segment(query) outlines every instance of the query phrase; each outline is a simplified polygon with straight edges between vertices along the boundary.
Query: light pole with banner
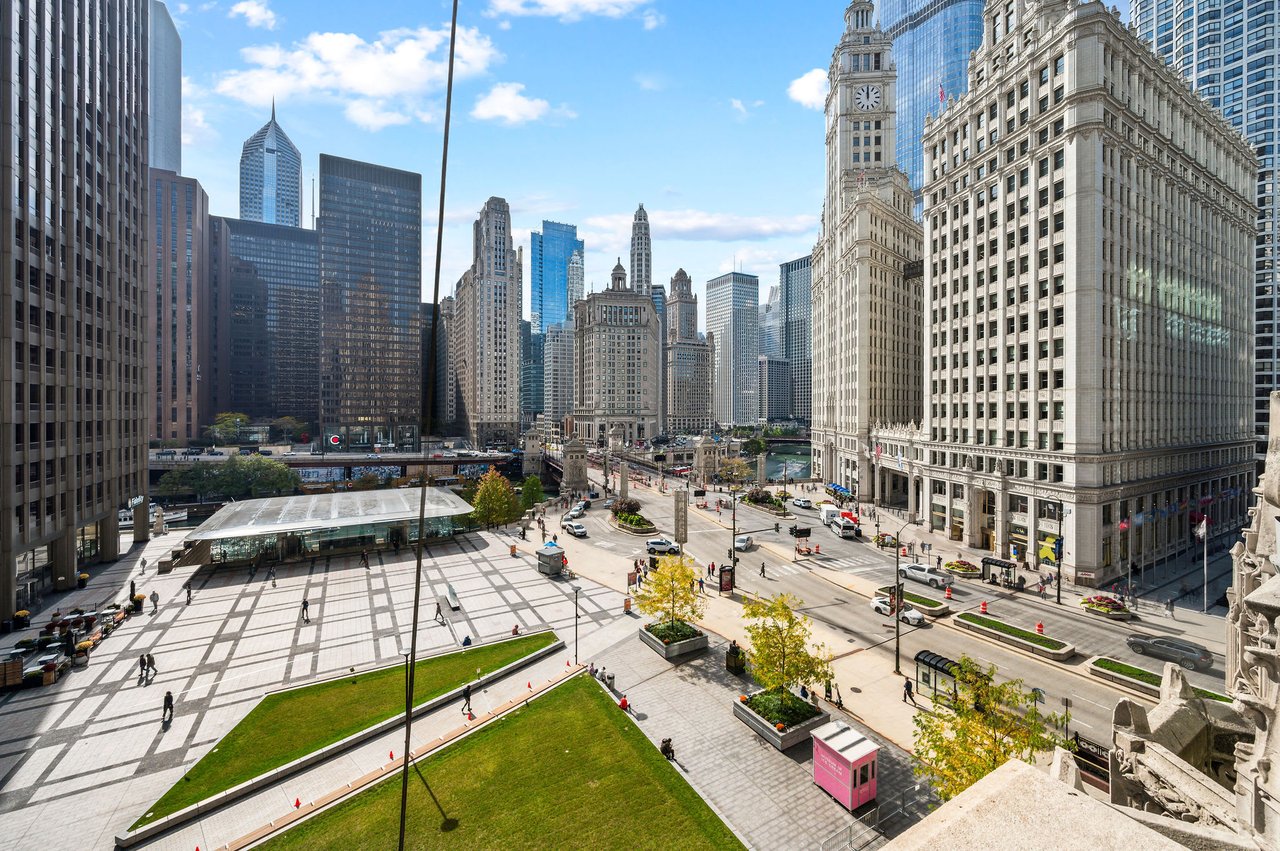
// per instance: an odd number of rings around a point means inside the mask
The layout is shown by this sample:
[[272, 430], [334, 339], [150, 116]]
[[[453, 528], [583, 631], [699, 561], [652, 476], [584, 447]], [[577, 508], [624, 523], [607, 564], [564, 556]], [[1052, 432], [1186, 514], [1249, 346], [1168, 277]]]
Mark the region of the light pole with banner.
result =
[[904, 592], [902, 575], [900, 571], [900, 555], [904, 547], [901, 538], [902, 533], [908, 525], [917, 525], [919, 520], [909, 520], [900, 528], [895, 536], [895, 589], [893, 609], [894, 623], [894, 640], [895, 674], [901, 674], [900, 659], [900, 634], [901, 614], [903, 607], [903, 596]]

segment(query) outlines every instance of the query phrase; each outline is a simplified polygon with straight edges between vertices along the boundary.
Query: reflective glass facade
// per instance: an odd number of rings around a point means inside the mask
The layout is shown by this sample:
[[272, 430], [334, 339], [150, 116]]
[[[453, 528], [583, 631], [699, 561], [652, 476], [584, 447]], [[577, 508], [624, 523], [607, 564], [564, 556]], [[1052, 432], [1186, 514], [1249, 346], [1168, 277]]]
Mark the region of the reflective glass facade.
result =
[[970, 53], [981, 45], [983, 0], [884, 0], [876, 6], [882, 28], [892, 40], [897, 72], [897, 121], [896, 150], [898, 164], [908, 175], [915, 199], [915, 214], [919, 218], [923, 165], [922, 138], [925, 117], [940, 111], [940, 90], [949, 98], [956, 98], [968, 91], [967, 70]]
[[811, 357], [812, 336], [811, 309], [812, 265], [810, 255], [780, 265], [780, 296], [782, 349], [781, 356], [791, 364], [792, 400], [791, 417], [805, 423], [811, 419], [812, 366]]
[[530, 317], [536, 331], [544, 335], [549, 325], [566, 321], [571, 315], [571, 305], [568, 294], [568, 266], [574, 252], [584, 253], [584, 241], [578, 238], [576, 226], [544, 220], [541, 232], [532, 232], [531, 237], [530, 287], [531, 297]]
[[271, 119], [243, 144], [240, 166], [240, 218], [297, 227], [301, 224], [301, 159], [299, 151], [276, 121], [275, 109], [273, 104]]
[[362, 450], [378, 444], [416, 448], [421, 404], [421, 174], [321, 154], [319, 166], [320, 368], [320, 418], [323, 437], [328, 448]]
[[1280, 238], [1280, 201], [1276, 189], [1276, 114], [1280, 104], [1280, 51], [1276, 36], [1277, 0], [1186, 3], [1174, 4], [1172, 0], [1133, 0], [1131, 19], [1137, 32], [1156, 52], [1192, 82], [1196, 90], [1225, 116], [1253, 145], [1260, 159], [1257, 182], [1258, 232], [1255, 253], [1255, 382], [1254, 419], [1259, 459], [1265, 454], [1268, 424], [1268, 394], [1280, 384], [1280, 356], [1277, 345], [1277, 312], [1280, 308], [1280, 295], [1277, 291], [1276, 249]]

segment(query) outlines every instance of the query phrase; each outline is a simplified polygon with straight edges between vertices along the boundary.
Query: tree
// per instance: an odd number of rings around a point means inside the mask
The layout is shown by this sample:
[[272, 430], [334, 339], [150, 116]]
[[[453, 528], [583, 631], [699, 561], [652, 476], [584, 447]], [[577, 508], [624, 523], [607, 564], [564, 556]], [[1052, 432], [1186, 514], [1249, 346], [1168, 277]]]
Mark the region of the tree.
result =
[[720, 478], [736, 484], [750, 479], [753, 474], [752, 465], [740, 458], [728, 458], [721, 462], [718, 469], [718, 474]]
[[1022, 679], [996, 682], [994, 665], [984, 668], [968, 656], [961, 656], [954, 674], [956, 686], [955, 697], [939, 695], [934, 704], [945, 707], [945, 711], [916, 713], [914, 741], [917, 759], [916, 774], [930, 778], [934, 790], [943, 801], [949, 800], [1013, 757], [1034, 763], [1036, 753], [1058, 746], [1071, 749], [1072, 745], [1051, 728], [1064, 729], [1070, 714], [1040, 714], [1037, 694], [1025, 688]]
[[478, 524], [487, 528], [512, 522], [520, 517], [522, 510], [512, 485], [491, 465], [488, 470], [481, 478], [476, 490], [473, 505], [473, 516]]
[[624, 498], [617, 498], [610, 507], [611, 513], [617, 516], [621, 514], [639, 514], [641, 507], [641, 503], [636, 499], [629, 496]]
[[294, 493], [300, 485], [300, 477], [297, 472], [280, 461], [257, 455], [244, 457], [234, 456], [214, 468], [214, 465], [194, 465], [201, 467], [208, 467], [214, 476], [212, 491], [230, 498], [241, 499]]
[[767, 445], [765, 441], [758, 437], [752, 437], [744, 442], [742, 446], [743, 453], [752, 457], [755, 457], [767, 451]]
[[670, 627], [679, 623], [688, 624], [700, 618], [704, 610], [704, 600], [695, 592], [697, 577], [691, 562], [685, 555], [668, 555], [659, 559], [657, 568], [650, 572], [635, 595], [637, 606], [642, 613], [659, 619]]
[[216, 443], [229, 443], [234, 442], [238, 439], [240, 430], [250, 422], [250, 418], [247, 414], [232, 412], [225, 412], [215, 415], [214, 423], [206, 428], [207, 435]]
[[298, 435], [306, 431], [307, 425], [306, 423], [293, 416], [283, 416], [272, 421], [271, 426], [278, 431], [285, 442], [292, 442], [295, 435]]
[[531, 475], [526, 478], [522, 484], [521, 497], [521, 503], [524, 509], [532, 508], [536, 504], [542, 501], [545, 497], [544, 491], [540, 479], [535, 475]]
[[768, 599], [749, 601], [744, 608], [744, 615], [751, 623], [745, 628], [750, 641], [748, 660], [752, 675], [767, 691], [780, 694], [799, 684], [823, 682], [832, 677], [829, 652], [822, 645], [810, 649], [811, 621], [795, 611], [802, 601], [786, 593]]

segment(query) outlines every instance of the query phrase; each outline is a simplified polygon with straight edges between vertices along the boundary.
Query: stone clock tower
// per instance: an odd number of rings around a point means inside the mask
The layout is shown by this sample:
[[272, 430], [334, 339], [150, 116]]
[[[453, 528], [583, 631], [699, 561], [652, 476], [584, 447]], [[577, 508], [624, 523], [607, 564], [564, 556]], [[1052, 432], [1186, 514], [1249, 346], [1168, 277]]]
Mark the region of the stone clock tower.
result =
[[896, 163], [896, 74], [891, 39], [878, 27], [870, 0], [856, 0], [846, 9], [844, 31], [831, 59], [826, 107], [826, 199], [822, 217], [822, 236], [813, 253], [812, 327], [813, 331], [813, 453], [816, 475], [850, 489], [862, 502], [883, 501], [895, 480], [878, 469], [881, 459], [900, 473], [897, 458], [876, 451], [871, 431], [877, 424], [917, 424], [922, 416], [922, 327], [919, 261], [922, 255], [922, 228], [913, 218], [913, 198], [908, 178]]

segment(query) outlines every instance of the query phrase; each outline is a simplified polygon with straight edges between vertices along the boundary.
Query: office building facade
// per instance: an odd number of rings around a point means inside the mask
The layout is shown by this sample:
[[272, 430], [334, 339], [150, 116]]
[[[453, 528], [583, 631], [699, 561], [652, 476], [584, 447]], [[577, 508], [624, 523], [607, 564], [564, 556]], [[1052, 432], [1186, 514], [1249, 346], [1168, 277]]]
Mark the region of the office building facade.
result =
[[779, 359], [783, 358], [782, 333], [782, 314], [780, 300], [780, 287], [771, 285], [766, 301], [760, 305], [758, 312], [759, 332], [759, 356]]
[[520, 430], [522, 434], [529, 430], [539, 415], [544, 412], [544, 358], [545, 334], [533, 330], [531, 321], [520, 320], [521, 353], [520, 397]]
[[670, 281], [670, 295], [666, 302], [664, 379], [666, 430], [676, 434], [699, 434], [712, 428], [712, 348], [706, 337], [698, 332], [698, 307], [690, 276], [681, 267]]
[[660, 345], [658, 320], [649, 295], [627, 285], [626, 272], [619, 262], [613, 269], [608, 289], [590, 295], [575, 306], [574, 409], [574, 434], [588, 445], [605, 446], [633, 445], [637, 441], [647, 440], [659, 434], [659, 408], [657, 378]]
[[633, 217], [630, 251], [630, 263], [631, 287], [637, 292], [648, 295], [652, 286], [652, 243], [648, 216], [641, 202]]
[[274, 101], [270, 119], [243, 144], [240, 166], [240, 195], [240, 219], [296, 227], [301, 225], [302, 194], [301, 159], [300, 152], [277, 122]]
[[811, 255], [781, 264], [779, 281], [781, 316], [782, 357], [788, 361], [791, 370], [792, 404], [791, 418], [807, 424], [811, 419], [812, 373], [811, 351], [812, 343], [811, 301], [812, 271]]
[[153, 240], [157, 262], [152, 266], [154, 302], [154, 386], [153, 413], [147, 434], [153, 440], [185, 444], [202, 436], [202, 426], [213, 419], [211, 386], [202, 373], [211, 356], [210, 325], [211, 302], [208, 275], [209, 243], [208, 196], [196, 180], [154, 168], [150, 170]]
[[318, 232], [321, 302], [320, 325], [320, 432], [329, 448], [359, 450], [379, 447], [417, 448], [420, 427], [421, 405], [421, 178], [419, 174], [322, 154], [319, 163], [320, 214]]
[[520, 398], [517, 391], [521, 378], [520, 322], [522, 311], [522, 251], [513, 245], [509, 204], [501, 197], [489, 197], [473, 226], [473, 263], [457, 283], [450, 336], [452, 369], [459, 389], [459, 420], [464, 434], [476, 447], [495, 446], [513, 447], [519, 445]]
[[180, 174], [182, 146], [182, 49], [181, 39], [165, 4], [159, 0], [150, 0], [149, 9], [150, 14], [148, 39], [149, 69], [148, 81], [149, 163], [151, 168]]
[[119, 557], [119, 509], [140, 503], [134, 540], [146, 540], [147, 442], [152, 410], [151, 337], [153, 314], [147, 150], [148, 0], [67, 0], [59, 4], [10, 2], [0, 5], [0, 37], [5, 57], [0, 103], [7, 129], [0, 137], [0, 178], [9, 189], [0, 200], [6, 236], [0, 243], [0, 261], [9, 272], [0, 279], [0, 408], [5, 411], [0, 455], [0, 619], [8, 619], [20, 608], [40, 612], [40, 599], [52, 589], [74, 589], [78, 570]]
[[1280, 194], [1276, 182], [1277, 136], [1276, 110], [1280, 107], [1280, 45], [1274, 34], [1280, 4], [1273, 0], [1246, 2], [1173, 4], [1151, 0], [1133, 0], [1130, 19], [1139, 36], [1176, 70], [1253, 145], [1260, 159], [1256, 187], [1258, 214], [1254, 277], [1255, 322], [1254, 383], [1254, 425], [1258, 460], [1266, 454], [1270, 393], [1280, 385], [1280, 325], [1276, 322], [1280, 303], [1280, 275], [1276, 249], [1280, 246]]
[[762, 355], [758, 359], [758, 380], [760, 405], [759, 422], [764, 423], [791, 420], [792, 401], [790, 365], [784, 358]]
[[577, 237], [577, 229], [575, 225], [544, 221], [541, 232], [532, 232], [530, 258], [531, 320], [537, 333], [544, 333], [549, 325], [564, 321], [571, 316], [574, 298], [570, 292], [570, 265], [575, 253], [580, 261], [584, 253], [584, 242]]
[[714, 335], [713, 362], [713, 418], [721, 425], [752, 425], [758, 420], [759, 281], [757, 276], [732, 272], [710, 280], [707, 285], [706, 327], [708, 335]]
[[563, 434], [565, 421], [573, 414], [574, 392], [574, 348], [575, 336], [572, 320], [549, 326], [545, 338], [543, 352], [543, 417], [550, 424], [553, 434]]

